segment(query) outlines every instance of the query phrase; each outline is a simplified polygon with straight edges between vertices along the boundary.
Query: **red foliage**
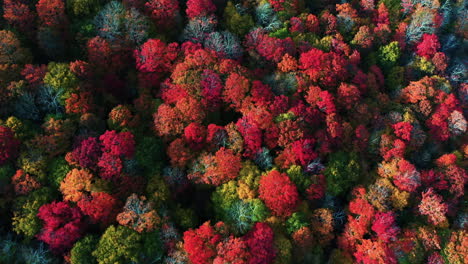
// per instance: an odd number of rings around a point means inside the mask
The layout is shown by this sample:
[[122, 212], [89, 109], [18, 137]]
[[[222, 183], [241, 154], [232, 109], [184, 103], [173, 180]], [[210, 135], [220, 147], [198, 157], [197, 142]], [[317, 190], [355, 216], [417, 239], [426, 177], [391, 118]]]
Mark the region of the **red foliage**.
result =
[[190, 147], [194, 149], [198, 149], [202, 148], [205, 141], [206, 135], [206, 128], [203, 126], [197, 123], [191, 123], [191, 124], [187, 126], [184, 130], [184, 132], [185, 140]]
[[43, 241], [49, 245], [52, 251], [58, 253], [62, 253], [71, 248], [75, 242], [79, 239], [84, 231], [85, 225], [83, 219], [83, 215], [79, 208], [72, 207], [66, 202], [52, 202], [52, 203], [41, 206], [37, 215], [44, 223], [42, 230], [37, 236], [39, 240]]
[[375, 216], [375, 220], [374, 220], [372, 225], [372, 229], [377, 235], [379, 239], [386, 243], [396, 241], [398, 233], [400, 231], [398, 226], [396, 225], [395, 220], [395, 213], [390, 211], [390, 212], [385, 213], [381, 212], [378, 212]]
[[11, 183], [13, 184], [15, 192], [18, 195], [25, 195], [34, 190], [39, 188], [40, 187], [40, 183], [34, 178], [20, 169], [16, 171], [15, 175], [11, 178]]
[[295, 210], [299, 202], [298, 193], [296, 187], [285, 173], [281, 173], [276, 170], [273, 170], [267, 174], [262, 176], [259, 182], [259, 196], [265, 203], [267, 207], [271, 210], [274, 215], [285, 217], [290, 216]]
[[100, 158], [98, 164], [97, 164], [100, 170], [100, 175], [103, 179], [108, 180], [114, 179], [117, 176], [119, 176], [123, 168], [122, 160], [119, 157], [107, 152], [104, 152]]
[[439, 48], [440, 50], [440, 44], [438, 38], [436, 34], [424, 34], [419, 44], [417, 45], [416, 50], [417, 55], [424, 57], [427, 59], [431, 59], [436, 53]]
[[411, 134], [413, 127], [410, 122], [399, 122], [397, 123], [392, 125], [395, 135], [402, 139], [406, 141], [410, 141], [411, 139]]
[[3, 5], [3, 18], [11, 25], [16, 27], [23, 32], [27, 33], [31, 33], [32, 27], [34, 24], [34, 13], [29, 9], [28, 5], [24, 3], [20, 0], [4, 0]]
[[130, 132], [122, 132], [118, 133], [113, 130], [111, 131], [107, 131], [102, 135], [99, 138], [103, 147], [102, 146], [102, 151], [118, 157], [124, 157], [129, 159], [133, 157], [135, 150], [135, 143], [133, 134]]
[[150, 39], [143, 44], [140, 48], [134, 51], [134, 56], [136, 61], [136, 65], [137, 69], [141, 72], [148, 73], [154, 73], [167, 72], [172, 68], [172, 64], [178, 55], [178, 43], [172, 43], [167, 45], [159, 39]]
[[179, 5], [178, 1], [174, 0], [149, 0], [144, 5], [146, 10], [155, 23], [159, 28], [165, 29], [169, 29], [170, 26], [176, 24], [176, 19], [179, 12]]
[[0, 126], [0, 165], [4, 164], [8, 161], [17, 157], [18, 153], [19, 153], [20, 141], [16, 139], [14, 134], [12, 130], [9, 128], [4, 126]]
[[187, 6], [186, 13], [189, 19], [193, 19], [194, 18], [203, 16], [207, 16], [215, 12], [216, 11], [216, 7], [211, 0], [188, 0], [187, 2]]
[[258, 222], [252, 228], [244, 237], [244, 239], [249, 249], [251, 254], [251, 259], [247, 262], [250, 264], [265, 264], [272, 263], [276, 255], [276, 252], [274, 246], [274, 233], [271, 227], [267, 224]]
[[250, 89], [250, 81], [245, 77], [236, 73], [230, 74], [226, 80], [225, 88], [223, 92], [223, 100], [234, 108], [239, 108], [242, 106], [242, 102], [247, 95]]
[[166, 151], [168, 156], [170, 160], [171, 165], [177, 167], [185, 167], [191, 159], [193, 159], [195, 155], [194, 151], [192, 150], [182, 138], [177, 138], [169, 144]]
[[116, 215], [118, 214], [120, 202], [116, 198], [111, 195], [104, 192], [93, 192], [90, 196], [86, 196], [81, 199], [77, 204], [78, 206], [84, 214], [90, 217], [91, 223], [100, 223], [104, 227], [110, 224], [115, 221]]
[[248, 50], [252, 51], [254, 50], [262, 57], [268, 61], [275, 63], [279, 63], [282, 59], [285, 54], [288, 54], [294, 57], [295, 53], [295, 45], [292, 39], [289, 37], [282, 39], [271, 37], [265, 32], [261, 29], [257, 29], [248, 34], [246, 37], [245, 45], [246, 45]]
[[216, 245], [221, 241], [222, 237], [218, 231], [210, 225], [210, 222], [206, 222], [195, 230], [191, 229], [184, 232], [183, 238], [184, 242], [184, 248], [187, 253], [190, 260], [193, 264], [207, 264], [212, 263], [217, 253], [216, 249]]
[[430, 223], [437, 225], [447, 220], [445, 215], [448, 210], [448, 206], [443, 201], [442, 197], [435, 192], [433, 188], [429, 188], [428, 190], [422, 193], [422, 198], [421, 202], [418, 207], [420, 214], [427, 216]]
[[231, 236], [230, 238], [222, 242], [217, 245], [217, 255], [212, 264], [223, 264], [228, 263], [245, 264], [249, 263], [250, 256], [251, 254], [245, 242], [242, 238], [236, 238]]
[[313, 82], [319, 83], [325, 86], [332, 86], [336, 85], [340, 81], [345, 79], [347, 75], [346, 67], [346, 61], [344, 57], [334, 52], [325, 53], [321, 50], [315, 48], [313, 48], [308, 51], [301, 54], [299, 60], [300, 64], [299, 68], [303, 70], [305, 74], [306, 74], [310, 77]]
[[80, 92], [78, 93], [72, 93], [69, 98], [66, 99], [65, 103], [65, 108], [67, 113], [70, 114], [77, 114], [81, 115], [83, 114], [92, 112], [94, 110], [95, 106], [93, 102], [93, 96], [91, 92]]
[[113, 66], [111, 64], [112, 51], [108, 42], [104, 39], [98, 36], [97, 36], [93, 38], [88, 40], [87, 44], [88, 62], [93, 65], [97, 66], [97, 68]]
[[324, 197], [325, 196], [326, 188], [326, 179], [324, 175], [322, 174], [318, 174], [320, 175], [315, 176], [315, 182], [310, 185], [306, 190], [307, 199], [311, 200], [311, 201], [320, 199]]
[[338, 88], [337, 95], [338, 95], [337, 99], [343, 107], [344, 109], [348, 110], [353, 109], [360, 99], [360, 91], [357, 86], [350, 84], [345, 83], [341, 83], [341, 84]]
[[378, 241], [373, 241], [369, 239], [363, 239], [356, 247], [356, 251], [354, 254], [358, 263], [369, 264], [398, 264], [397, 259], [395, 255], [388, 246], [384, 242]]
[[47, 72], [47, 66], [45, 65], [38, 65], [26, 64], [23, 69], [21, 73], [22, 75], [28, 82], [31, 86], [35, 87], [43, 83], [43, 79]]
[[36, 8], [39, 18], [44, 25], [45, 26], [56, 28], [60, 28], [67, 24], [67, 18], [65, 12], [65, 4], [63, 0], [39, 0], [37, 4], [36, 3]]
[[401, 190], [410, 192], [414, 192], [420, 186], [421, 182], [420, 174], [416, 169], [414, 165], [407, 161], [403, 159], [402, 159], [398, 161], [398, 168], [399, 170], [394, 177], [394, 184]]
[[90, 137], [80, 142], [79, 146], [74, 149], [71, 155], [74, 162], [78, 163], [81, 167], [93, 169], [96, 167], [98, 160], [101, 155], [101, 146], [97, 138]]
[[244, 118], [238, 120], [236, 124], [237, 129], [241, 134], [243, 138], [244, 144], [244, 151], [243, 155], [246, 157], [252, 157], [260, 150], [262, 143], [262, 132], [256, 124], [252, 124], [248, 119], [244, 117]]

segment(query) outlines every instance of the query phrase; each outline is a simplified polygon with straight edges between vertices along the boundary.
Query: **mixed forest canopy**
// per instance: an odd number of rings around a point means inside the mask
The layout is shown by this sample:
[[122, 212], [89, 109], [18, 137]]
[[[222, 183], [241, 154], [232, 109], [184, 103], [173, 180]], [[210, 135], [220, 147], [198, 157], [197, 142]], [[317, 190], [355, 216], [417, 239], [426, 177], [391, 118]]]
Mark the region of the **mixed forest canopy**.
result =
[[468, 176], [468, 101], [467, 62], [468, 10], [464, 0], [52, 0], [0, 0], [0, 264], [405, 264], [468, 264], [468, 206], [465, 193]]

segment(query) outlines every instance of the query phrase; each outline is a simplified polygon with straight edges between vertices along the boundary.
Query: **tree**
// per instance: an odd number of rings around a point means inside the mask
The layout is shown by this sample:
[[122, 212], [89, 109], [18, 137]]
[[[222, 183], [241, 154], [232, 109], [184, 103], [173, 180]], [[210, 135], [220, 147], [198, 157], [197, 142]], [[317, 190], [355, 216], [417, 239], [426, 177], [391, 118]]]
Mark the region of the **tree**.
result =
[[99, 137], [102, 147], [103, 152], [113, 156], [125, 158], [130, 159], [132, 158], [135, 152], [135, 142], [133, 134], [130, 132], [120, 132], [118, 133], [114, 130], [109, 131], [108, 129], [104, 134]]
[[91, 223], [95, 224], [99, 223], [101, 226], [105, 227], [114, 222], [118, 213], [120, 202], [116, 198], [111, 195], [104, 192], [92, 192], [91, 195], [84, 196], [83, 198], [79, 200], [77, 204], [85, 216], [86, 215], [90, 217]]
[[254, 25], [254, 22], [251, 16], [247, 13], [240, 14], [236, 7], [232, 2], [233, 1], [228, 1], [228, 2], [224, 11], [223, 17], [224, 17], [227, 29], [238, 36], [243, 36], [247, 34]]
[[17, 198], [14, 202], [13, 207], [12, 227], [13, 231], [24, 236], [26, 240], [31, 240], [41, 229], [42, 225], [41, 221], [37, 216], [39, 208], [43, 205], [49, 202], [54, 198], [54, 194], [52, 189], [48, 187], [43, 187], [30, 193], [29, 195]]
[[6, 21], [11, 25], [18, 28], [21, 31], [27, 34], [33, 30], [33, 26], [35, 17], [33, 12], [30, 9], [28, 5], [19, 0], [5, 0], [3, 3], [3, 16]]
[[111, 225], [106, 230], [100, 239], [92, 254], [96, 259], [99, 264], [107, 264], [122, 263], [139, 262], [139, 253], [142, 247], [141, 236], [135, 231], [123, 226], [117, 226]]
[[67, 5], [67, 8], [72, 10], [73, 14], [77, 16], [84, 15], [84, 16], [89, 15], [93, 13], [99, 9], [100, 5], [100, 1], [98, 0], [68, 0], [66, 1]]
[[139, 197], [135, 194], [128, 197], [125, 205], [122, 212], [117, 215], [117, 220], [122, 226], [126, 226], [140, 233], [145, 232], [150, 232], [154, 230], [159, 225], [161, 220], [157, 213], [153, 208], [153, 204], [146, 201], [146, 197], [143, 196]]
[[397, 236], [400, 230], [399, 229], [395, 222], [395, 213], [391, 211], [390, 212], [384, 213], [378, 212], [375, 216], [375, 220], [374, 220], [372, 225], [372, 229], [377, 235], [379, 239], [386, 243], [392, 242], [397, 240]]
[[61, 0], [39, 0], [36, 6], [37, 13], [40, 20], [44, 26], [55, 28], [60, 28], [64, 27], [67, 23], [67, 18], [65, 14], [65, 1]]
[[6, 30], [0, 30], [0, 65], [9, 64], [28, 64], [31, 60], [31, 55], [28, 49], [22, 47], [20, 41], [13, 32]]
[[216, 247], [219, 242], [221, 242], [223, 235], [218, 228], [222, 228], [222, 224], [223, 223], [219, 222], [213, 227], [210, 222], [206, 222], [197, 229], [190, 229], [184, 232], [183, 238], [184, 244], [184, 249], [187, 253], [190, 260], [193, 264], [208, 264], [213, 262], [217, 254]]
[[188, 174], [188, 178], [193, 180], [198, 183], [202, 183], [209, 184], [216, 186], [220, 185], [236, 178], [242, 166], [241, 162], [241, 158], [238, 154], [237, 156], [231, 149], [221, 148], [214, 155], [208, 154], [200, 157], [200, 164], [194, 166], [193, 173]]
[[447, 221], [446, 214], [448, 210], [448, 206], [443, 201], [441, 196], [435, 192], [433, 188], [430, 188], [422, 193], [422, 198], [421, 202], [418, 207], [419, 213], [428, 217], [428, 221], [434, 225], [438, 225], [443, 223], [443, 222]]
[[14, 159], [18, 156], [19, 152], [20, 142], [19, 140], [15, 138], [13, 131], [9, 128], [4, 126], [0, 126], [0, 165], [3, 165], [10, 160]]
[[186, 13], [189, 19], [193, 19], [198, 17], [202, 17], [210, 15], [216, 11], [216, 7], [212, 2], [211, 0], [188, 0], [187, 2], [187, 6]]
[[424, 57], [427, 59], [431, 59], [440, 48], [440, 44], [437, 35], [433, 34], [423, 34], [422, 38], [418, 45], [417, 44], [416, 51], [417, 55]]
[[71, 156], [74, 162], [78, 163], [81, 167], [91, 169], [95, 169], [99, 158], [101, 155], [101, 145], [96, 137], [90, 137], [81, 141], [79, 145], [71, 152]]
[[178, 54], [178, 43], [172, 43], [167, 45], [159, 39], [150, 39], [143, 44], [140, 48], [134, 51], [134, 55], [136, 62], [137, 69], [141, 72], [148, 73], [157, 73], [166, 72], [172, 69], [172, 65], [173, 61], [177, 58]]
[[242, 238], [236, 238], [231, 236], [225, 241], [220, 242], [217, 246], [217, 255], [212, 264], [235, 263], [249, 263], [250, 256], [250, 252], [245, 242]]
[[11, 178], [11, 181], [14, 187], [16, 195], [25, 195], [36, 189], [40, 188], [40, 183], [33, 177], [26, 173], [22, 170], [21, 169], [16, 171], [15, 175]]
[[96, 260], [92, 255], [92, 253], [96, 247], [99, 241], [99, 239], [95, 236], [91, 235], [87, 235], [75, 243], [73, 247], [70, 252], [70, 262], [73, 264], [97, 264]]
[[93, 176], [90, 172], [85, 169], [72, 169], [66, 176], [62, 183], [60, 185], [60, 190], [64, 196], [64, 200], [67, 201], [77, 202], [83, 198], [87, 193], [91, 191], [91, 187]]
[[84, 231], [85, 225], [82, 213], [79, 208], [72, 207], [66, 202], [52, 202], [52, 203], [41, 206], [38, 213], [38, 216], [44, 223], [42, 230], [37, 236], [39, 240], [43, 241], [49, 245], [52, 251], [58, 253], [62, 253], [72, 248], [73, 244], [79, 239]]
[[178, 1], [170, 0], [159, 1], [155, 0], [150, 0], [145, 3], [145, 7], [153, 20], [157, 26], [163, 29], [169, 29], [169, 27], [176, 24], [176, 20], [179, 15], [179, 5]]
[[285, 173], [281, 173], [277, 170], [273, 170], [267, 174], [263, 175], [260, 179], [259, 184], [259, 196], [264, 202], [268, 208], [272, 211], [274, 215], [285, 217], [290, 216], [295, 210], [299, 202], [298, 192], [296, 187]]
[[378, 55], [379, 62], [381, 66], [385, 69], [389, 69], [394, 66], [395, 66], [400, 56], [400, 49], [398, 44], [399, 43], [395, 41], [388, 44], [389, 45], [382, 46], [379, 48]]
[[61, 95], [59, 99], [61, 105], [64, 105], [66, 99], [70, 97], [72, 91], [76, 89], [78, 84], [78, 80], [76, 76], [72, 73], [70, 69], [69, 64], [65, 63], [60, 63], [50, 62], [48, 65], [48, 71], [44, 78], [44, 84], [48, 85], [56, 91], [60, 91]]
[[339, 195], [344, 193], [351, 188], [354, 183], [359, 179], [361, 172], [361, 167], [358, 162], [358, 158], [356, 153], [352, 152], [348, 153], [341, 151], [337, 151], [339, 152], [332, 153], [329, 158], [329, 161], [324, 172], [326, 178], [327, 184], [327, 190], [334, 195]]

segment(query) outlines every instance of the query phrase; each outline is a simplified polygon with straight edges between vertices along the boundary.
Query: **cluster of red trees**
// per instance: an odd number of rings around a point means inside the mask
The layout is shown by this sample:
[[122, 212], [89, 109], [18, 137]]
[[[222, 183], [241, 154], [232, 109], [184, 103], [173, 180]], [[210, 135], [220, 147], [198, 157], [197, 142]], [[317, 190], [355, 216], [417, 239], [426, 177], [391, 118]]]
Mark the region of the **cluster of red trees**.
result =
[[468, 90], [463, 44], [466, 38], [465, 7], [461, 1], [423, 1], [397, 0], [323, 1], [283, 0], [252, 1], [172, 0], [130, 0], [116, 1], [84, 0], [3, 0], [0, 23], [0, 227], [0, 263], [30, 263], [32, 258], [45, 263], [190, 263], [197, 264], [338, 263], [389, 264], [396, 263], [465, 264], [468, 253], [466, 190], [468, 150], [467, 136]]

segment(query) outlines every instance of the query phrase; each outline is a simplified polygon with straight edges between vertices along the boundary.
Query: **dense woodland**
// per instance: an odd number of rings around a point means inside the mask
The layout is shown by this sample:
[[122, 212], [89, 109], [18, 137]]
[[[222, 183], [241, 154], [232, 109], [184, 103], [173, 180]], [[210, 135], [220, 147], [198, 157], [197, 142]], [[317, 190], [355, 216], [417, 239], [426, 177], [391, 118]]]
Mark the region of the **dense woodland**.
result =
[[343, 264], [468, 264], [468, 207], [465, 191], [468, 178], [468, 144], [467, 127], [468, 107], [467, 58], [468, 12], [465, 0], [102, 0], [2, 0], [0, 6], [0, 264], [270, 264], [306, 263]]

